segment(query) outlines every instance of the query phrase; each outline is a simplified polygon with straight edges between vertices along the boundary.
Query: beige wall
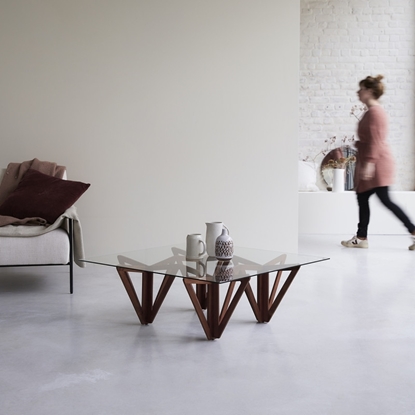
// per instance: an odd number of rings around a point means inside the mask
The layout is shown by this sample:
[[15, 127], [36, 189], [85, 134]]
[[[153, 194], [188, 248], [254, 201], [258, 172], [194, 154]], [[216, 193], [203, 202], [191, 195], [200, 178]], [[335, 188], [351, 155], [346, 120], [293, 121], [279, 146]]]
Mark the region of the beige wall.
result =
[[184, 241], [187, 233], [205, 232], [205, 222], [223, 220], [228, 226], [237, 245], [297, 250], [297, 163], [299, 36], [300, 14], [299, 0], [199, 0], [101, 0], [39, 0], [35, 2], [0, 0], [0, 54], [2, 62], [0, 77], [0, 165], [35, 158], [67, 165], [69, 178], [89, 182], [92, 186], [77, 204], [83, 227], [86, 251], [90, 255]]

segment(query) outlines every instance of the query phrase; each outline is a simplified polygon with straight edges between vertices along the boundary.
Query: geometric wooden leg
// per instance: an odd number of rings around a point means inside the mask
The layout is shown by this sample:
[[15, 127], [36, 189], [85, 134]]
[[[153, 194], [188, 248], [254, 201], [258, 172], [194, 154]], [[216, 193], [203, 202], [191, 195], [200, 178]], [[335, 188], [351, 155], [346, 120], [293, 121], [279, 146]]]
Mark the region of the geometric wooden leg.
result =
[[279, 284], [281, 279], [282, 271], [278, 271], [274, 280], [272, 289], [270, 295], [269, 273], [261, 274], [257, 276], [257, 295], [256, 300], [250, 284], [247, 285], [245, 292], [255, 316], [258, 322], [262, 323], [269, 322], [285, 295], [301, 266], [297, 266], [285, 271], [291, 271], [278, 293], [277, 292]]
[[260, 310], [251, 286], [249, 283], [246, 287], [245, 292], [246, 295], [253, 311], [256, 318], [258, 322], [262, 323], [261, 316]]
[[[233, 292], [236, 282], [230, 282], [227, 292], [221, 309], [220, 304], [220, 284], [213, 283], [184, 278], [183, 282], [199, 319], [206, 336], [210, 340], [220, 338], [249, 282], [250, 278], [248, 278], [238, 281], [240, 285], [234, 296], [232, 297]], [[205, 300], [206, 298], [206, 316], [203, 305], [200, 300], [200, 292], [206, 293]], [[197, 288], [204, 285], [204, 290]], [[194, 289], [193, 286], [197, 287]]]
[[281, 288], [276, 298], [273, 302], [269, 304], [269, 321], [272, 317], [282, 300], [294, 279], [298, 272], [301, 266], [297, 266], [292, 269], [285, 282]]
[[257, 276], [257, 301], [260, 314], [260, 321], [265, 322], [269, 321], [268, 317], [269, 307], [269, 273], [264, 273], [266, 274], [261, 274]]
[[[142, 325], [152, 323], [160, 308], [175, 278], [174, 276], [165, 276], [159, 289], [154, 304], [153, 301], [153, 273], [144, 271], [143, 272], [121, 267], [117, 267], [117, 271], [119, 275], [137, 315]], [[138, 272], [142, 273], [142, 294], [141, 303], [139, 299], [129, 274], [131, 272]]]
[[210, 327], [205, 317], [203, 312], [203, 308], [199, 300], [197, 293], [193, 289], [192, 285], [194, 284], [198, 285], [203, 284], [207, 284], [205, 283], [199, 282], [195, 280], [193, 281], [187, 279], [183, 279], [183, 282], [188, 293], [197, 315], [198, 316], [203, 329], [208, 339], [213, 339]]
[[207, 306], [207, 289], [206, 284], [197, 284], [196, 287], [196, 294], [198, 298], [200, 304], [202, 308], [202, 309], [206, 310]]

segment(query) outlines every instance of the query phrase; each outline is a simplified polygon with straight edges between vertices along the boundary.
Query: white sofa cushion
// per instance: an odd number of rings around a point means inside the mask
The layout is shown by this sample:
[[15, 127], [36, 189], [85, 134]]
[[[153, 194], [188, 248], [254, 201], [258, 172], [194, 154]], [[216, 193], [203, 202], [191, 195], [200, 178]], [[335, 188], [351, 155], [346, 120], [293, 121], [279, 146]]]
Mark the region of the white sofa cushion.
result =
[[62, 227], [38, 236], [28, 237], [0, 237], [0, 265], [27, 265], [50, 264], [67, 264], [69, 261], [69, 238], [67, 233]]

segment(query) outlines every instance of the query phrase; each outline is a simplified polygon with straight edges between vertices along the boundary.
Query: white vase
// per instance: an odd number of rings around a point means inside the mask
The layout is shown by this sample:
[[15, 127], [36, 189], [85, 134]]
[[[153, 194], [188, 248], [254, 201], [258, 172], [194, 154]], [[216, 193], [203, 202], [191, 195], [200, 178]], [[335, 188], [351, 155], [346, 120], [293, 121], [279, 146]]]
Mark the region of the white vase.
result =
[[229, 229], [222, 223], [224, 222], [209, 222], [211, 223], [206, 223], [207, 228], [206, 229], [206, 251], [208, 255], [209, 256], [214, 257], [215, 255], [215, 246], [217, 237], [221, 235], [224, 228]]
[[333, 169], [333, 182], [332, 191], [335, 192], [344, 192], [345, 188], [345, 169]]

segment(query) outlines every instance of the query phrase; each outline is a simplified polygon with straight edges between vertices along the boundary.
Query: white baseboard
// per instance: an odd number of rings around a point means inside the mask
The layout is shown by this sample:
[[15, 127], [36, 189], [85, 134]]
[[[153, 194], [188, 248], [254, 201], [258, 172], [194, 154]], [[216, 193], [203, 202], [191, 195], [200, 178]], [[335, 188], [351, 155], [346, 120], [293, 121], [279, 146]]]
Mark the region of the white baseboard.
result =
[[[358, 219], [358, 209], [355, 191], [350, 191], [341, 193], [323, 192], [299, 192], [299, 234], [352, 234], [356, 232]], [[407, 234], [407, 230], [395, 216], [387, 209], [380, 202], [375, 194], [370, 199], [371, 216], [369, 228], [369, 234]], [[415, 224], [415, 192], [405, 191], [391, 191], [390, 194], [392, 200], [401, 207]]]

